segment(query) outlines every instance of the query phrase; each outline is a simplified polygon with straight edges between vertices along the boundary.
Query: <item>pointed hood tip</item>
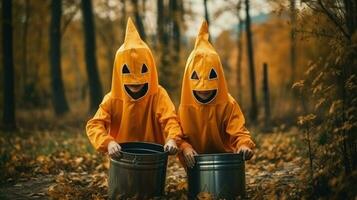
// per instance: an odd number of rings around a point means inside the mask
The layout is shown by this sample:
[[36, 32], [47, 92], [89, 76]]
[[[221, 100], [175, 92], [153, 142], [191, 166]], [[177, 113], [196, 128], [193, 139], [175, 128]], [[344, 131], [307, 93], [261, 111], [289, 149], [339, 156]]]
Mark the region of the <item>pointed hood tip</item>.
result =
[[130, 40], [139, 40], [140, 42], [141, 38], [136, 28], [134, 23], [131, 18], [132, 17], [128, 17], [126, 30], [124, 42], [126, 42]]
[[196, 40], [195, 44], [195, 48], [197, 48], [202, 41], [208, 42], [209, 44], [209, 35], [208, 24], [206, 20], [203, 20], [198, 34]]
[[203, 39], [208, 40], [209, 37], [208, 24], [206, 20], [203, 20], [199, 31], [198, 37], [202, 37]]

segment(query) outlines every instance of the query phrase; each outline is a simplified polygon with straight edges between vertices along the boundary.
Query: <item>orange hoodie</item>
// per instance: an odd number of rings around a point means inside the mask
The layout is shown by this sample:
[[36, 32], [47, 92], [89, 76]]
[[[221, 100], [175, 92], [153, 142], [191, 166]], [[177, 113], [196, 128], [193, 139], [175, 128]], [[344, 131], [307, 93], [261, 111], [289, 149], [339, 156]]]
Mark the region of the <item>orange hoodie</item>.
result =
[[[207, 153], [216, 153], [233, 152], [243, 145], [245, 145], [252, 149], [255, 147], [249, 132], [245, 127], [245, 120], [242, 112], [238, 104], [228, 92], [223, 70], [219, 56], [208, 40], [208, 25], [204, 21], [196, 39], [195, 46], [187, 61], [182, 84], [181, 100], [179, 108], [179, 116], [182, 128], [184, 133], [187, 137], [187, 141], [181, 145], [181, 149], [192, 146], [195, 151], [200, 154]], [[196, 91], [208, 91], [213, 90], [212, 95], [206, 100], [201, 99], [196, 93]]]
[[[127, 25], [125, 40], [123, 44], [116, 53], [115, 57], [111, 90], [104, 98], [97, 111], [94, 117], [87, 123], [86, 130], [90, 141], [97, 150], [107, 152], [107, 146], [110, 141], [122, 142], [139, 141], [152, 142], [162, 144], [169, 139], [174, 139], [179, 142], [182, 132], [175, 112], [175, 108], [166, 91], [158, 83], [157, 73], [155, 63], [151, 52], [146, 43], [142, 41], [131, 19], [129, 17]], [[126, 85], [134, 85], [137, 84], [145, 84], [138, 95], [132, 92]]]

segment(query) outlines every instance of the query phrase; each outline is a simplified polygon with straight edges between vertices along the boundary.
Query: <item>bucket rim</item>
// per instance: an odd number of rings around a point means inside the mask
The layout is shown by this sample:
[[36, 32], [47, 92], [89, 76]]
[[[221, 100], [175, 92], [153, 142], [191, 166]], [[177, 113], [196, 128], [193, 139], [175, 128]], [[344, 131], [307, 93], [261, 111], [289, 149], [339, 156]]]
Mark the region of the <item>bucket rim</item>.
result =
[[[128, 144], [141, 144], [150, 145], [162, 148], [164, 150], [161, 152], [157, 151], [159, 152], [152, 154], [142, 154], [132, 153], [125, 151], [123, 151], [122, 148], [119, 152], [124, 155], [135, 156], [147, 157], [152, 156], [163, 156], [169, 153], [165, 150], [163, 145], [157, 143], [147, 142], [121, 142], [123, 143], [119, 143], [119, 145]], [[117, 160], [110, 158], [112, 161], [116, 161], [117, 163]]]
[[210, 157], [239, 157], [243, 162], [243, 157], [242, 153], [236, 154], [238, 153], [211, 153], [213, 154], [209, 153], [204, 153], [206, 154], [201, 154], [195, 155], [193, 156], [197, 159], [202, 159]]
[[237, 154], [238, 153], [232, 153], [228, 152], [226, 153], [206, 153], [194, 155], [196, 157], [211, 156], [221, 156], [230, 155], [234, 155], [241, 156], [241, 153]]

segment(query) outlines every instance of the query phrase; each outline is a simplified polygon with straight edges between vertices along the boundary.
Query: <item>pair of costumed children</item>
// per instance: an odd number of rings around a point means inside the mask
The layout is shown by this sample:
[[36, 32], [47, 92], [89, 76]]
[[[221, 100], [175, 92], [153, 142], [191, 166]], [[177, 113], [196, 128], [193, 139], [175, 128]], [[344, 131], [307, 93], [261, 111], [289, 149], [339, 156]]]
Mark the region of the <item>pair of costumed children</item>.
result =
[[239, 105], [228, 92], [221, 62], [217, 53], [208, 40], [208, 24], [204, 21], [197, 36], [194, 49], [187, 60], [182, 85], [181, 100], [177, 116], [174, 105], [164, 88], [158, 84], [158, 76], [153, 56], [148, 46], [140, 37], [132, 21], [128, 18], [125, 40], [116, 53], [113, 70], [111, 90], [104, 98], [93, 118], [88, 121], [86, 128], [89, 139], [97, 151], [107, 152], [110, 156], [116, 156], [120, 154], [120, 143], [138, 141], [162, 144], [170, 154], [178, 153], [181, 163], [186, 167], [192, 167], [194, 163], [194, 156], [199, 154], [233, 152], [234, 153], [242, 153], [246, 161], [252, 157], [254, 145], [249, 132], [245, 127], [245, 120]]

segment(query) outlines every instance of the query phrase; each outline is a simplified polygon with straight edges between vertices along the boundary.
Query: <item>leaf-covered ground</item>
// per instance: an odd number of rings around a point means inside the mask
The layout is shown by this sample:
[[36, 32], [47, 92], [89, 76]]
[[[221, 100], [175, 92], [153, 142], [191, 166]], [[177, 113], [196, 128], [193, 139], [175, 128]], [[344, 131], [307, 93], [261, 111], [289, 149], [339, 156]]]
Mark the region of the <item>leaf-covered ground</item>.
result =
[[[107, 199], [107, 171], [109, 166], [107, 156], [94, 152], [85, 134], [83, 129], [62, 127], [50, 131], [42, 128], [31, 131], [20, 130], [15, 133], [2, 133], [0, 140], [0, 171], [1, 175], [0, 190], [0, 199]], [[302, 181], [306, 172], [306, 163], [304, 145], [297, 129], [293, 128], [284, 132], [277, 131], [273, 133], [257, 134], [255, 136], [257, 147], [254, 158], [246, 164], [247, 199], [300, 199], [304, 197], [304, 190], [305, 186]], [[186, 199], [187, 184], [185, 171], [174, 156], [169, 159], [166, 186], [166, 199]], [[201, 199], [210, 199], [209, 195], [203, 195]]]

